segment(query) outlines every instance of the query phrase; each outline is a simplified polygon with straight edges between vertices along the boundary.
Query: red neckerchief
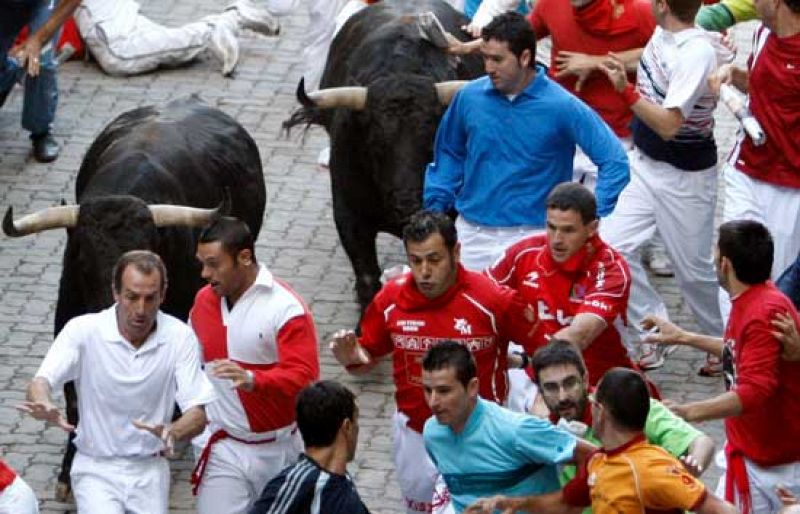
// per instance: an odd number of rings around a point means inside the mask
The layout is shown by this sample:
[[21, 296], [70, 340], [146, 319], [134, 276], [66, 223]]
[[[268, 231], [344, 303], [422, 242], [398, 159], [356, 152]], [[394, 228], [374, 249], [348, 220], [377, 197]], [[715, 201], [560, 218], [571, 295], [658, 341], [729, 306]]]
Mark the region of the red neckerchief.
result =
[[543, 253], [542, 251], [545, 267], [551, 270], [556, 269], [569, 274], [576, 274], [585, 270], [598, 251], [604, 244], [597, 234], [588, 239], [584, 246], [578, 251], [564, 262], [559, 263], [554, 260], [551, 253], [547, 248]]
[[725, 453], [727, 462], [725, 495], [725, 499], [730, 502], [735, 504], [735, 497], [738, 493], [741, 514], [748, 514], [751, 510], [751, 497], [747, 472], [744, 456], [742, 452], [731, 445], [728, 440], [725, 447]]
[[462, 265], [458, 263], [456, 281], [452, 286], [440, 296], [431, 299], [422, 294], [418, 288], [413, 278], [413, 274], [408, 273], [406, 282], [403, 285], [398, 296], [398, 304], [400, 308], [407, 311], [426, 310], [436, 308], [449, 303], [456, 294], [464, 288], [467, 272]]
[[639, 30], [639, 23], [637, 17], [636, 8], [633, 3], [620, 0], [621, 11], [616, 18], [611, 0], [593, 0], [586, 6], [579, 8], [572, 7], [574, 18], [583, 31], [593, 35], [611, 37]]

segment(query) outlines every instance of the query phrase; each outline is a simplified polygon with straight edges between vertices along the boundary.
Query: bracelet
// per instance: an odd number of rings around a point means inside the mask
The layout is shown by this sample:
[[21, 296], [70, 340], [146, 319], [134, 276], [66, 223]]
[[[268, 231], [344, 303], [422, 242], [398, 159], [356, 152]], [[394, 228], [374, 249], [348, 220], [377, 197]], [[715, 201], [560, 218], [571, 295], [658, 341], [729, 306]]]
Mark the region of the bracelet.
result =
[[636, 89], [632, 84], [628, 83], [620, 94], [628, 106], [634, 105], [641, 97], [640, 93]]
[[512, 352], [516, 355], [520, 356], [522, 360], [522, 365], [521, 363], [520, 369], [524, 369], [528, 367], [530, 363], [530, 357], [524, 352], [516, 351]]
[[247, 385], [251, 386], [255, 386], [255, 380], [254, 373], [250, 370], [246, 370], [247, 381]]

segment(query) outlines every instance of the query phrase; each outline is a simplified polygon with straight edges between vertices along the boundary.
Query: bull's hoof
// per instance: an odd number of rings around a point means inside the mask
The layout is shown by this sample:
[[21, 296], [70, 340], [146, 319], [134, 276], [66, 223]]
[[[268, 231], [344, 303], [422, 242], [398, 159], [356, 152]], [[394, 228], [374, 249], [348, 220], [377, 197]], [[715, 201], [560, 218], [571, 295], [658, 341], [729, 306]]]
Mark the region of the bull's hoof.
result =
[[55, 500], [62, 503], [73, 503], [74, 499], [70, 485], [66, 483], [61, 482], [57, 482], [55, 489]]

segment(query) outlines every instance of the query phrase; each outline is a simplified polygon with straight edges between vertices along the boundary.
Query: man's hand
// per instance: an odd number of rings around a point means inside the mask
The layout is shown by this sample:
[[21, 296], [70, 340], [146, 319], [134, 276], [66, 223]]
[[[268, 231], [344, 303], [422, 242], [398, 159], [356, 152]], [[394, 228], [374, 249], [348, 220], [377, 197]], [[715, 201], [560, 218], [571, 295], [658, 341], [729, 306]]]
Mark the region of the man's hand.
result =
[[622, 92], [629, 85], [627, 75], [624, 63], [620, 57], [610, 51], [607, 56], [597, 65], [598, 69], [604, 72], [617, 92]]
[[514, 514], [518, 509], [518, 500], [510, 497], [502, 496], [496, 496], [492, 497], [480, 499], [468, 507], [464, 512], [464, 514], [492, 514], [497, 510], [501, 510], [502, 514]]
[[480, 38], [482, 34], [482, 27], [472, 23], [467, 25], [463, 25], [461, 28], [463, 31], [469, 34], [474, 38]]
[[164, 445], [164, 450], [167, 457], [171, 457], [174, 456], [174, 449], [175, 439], [172, 433], [171, 425], [155, 424], [151, 424], [136, 420], [131, 421], [135, 427], [149, 432], [162, 441]]
[[40, 43], [36, 37], [30, 37], [21, 44], [16, 46], [10, 50], [8, 55], [12, 56], [17, 59], [20, 67], [27, 68], [27, 72], [31, 77], [35, 77], [39, 74], [40, 68], [40, 63], [42, 48]]
[[720, 88], [722, 84], [731, 84], [733, 81], [733, 77], [735, 66], [731, 64], [724, 64], [718, 68], [715, 72], [709, 75], [708, 80], [709, 90], [718, 98], [720, 94]]
[[340, 330], [334, 334], [333, 338], [329, 343], [329, 347], [337, 361], [344, 366], [356, 366], [369, 364], [371, 359], [365, 350], [358, 344], [358, 340], [356, 334], [351, 330]]
[[788, 313], [778, 313], [771, 322], [772, 326], [778, 330], [772, 332], [773, 336], [781, 342], [783, 349], [782, 358], [787, 361], [800, 361], [800, 335], [792, 317], [789, 316]]
[[780, 485], [776, 488], [776, 492], [783, 506], [789, 506], [798, 504], [800, 501], [792, 492], [792, 491], [785, 486]]
[[652, 343], [669, 345], [676, 344], [681, 344], [681, 341], [685, 338], [686, 332], [676, 325], [666, 320], [654, 315], [649, 315], [642, 320], [641, 324], [644, 329], [651, 331], [651, 333], [645, 336], [643, 341], [647, 343]]
[[687, 454], [680, 457], [680, 460], [689, 473], [696, 477], [698, 477], [702, 474], [703, 470], [701, 463], [691, 454]]
[[61, 414], [57, 407], [51, 403], [26, 401], [16, 406], [17, 409], [30, 415], [34, 418], [57, 426], [67, 432], [74, 432], [75, 426], [69, 423]]
[[210, 375], [215, 378], [231, 380], [233, 383], [233, 387], [240, 388], [251, 393], [254, 387], [253, 374], [236, 363], [230, 360], [224, 359], [213, 361], [208, 364], [210, 368]]
[[575, 87], [576, 91], [580, 92], [585, 81], [591, 74], [594, 71], [598, 69], [598, 65], [603, 61], [603, 57], [594, 56], [577, 52], [565, 51], [560, 51], [557, 55], [555, 60], [557, 73], [555, 78], [561, 78], [571, 74], [577, 77]]

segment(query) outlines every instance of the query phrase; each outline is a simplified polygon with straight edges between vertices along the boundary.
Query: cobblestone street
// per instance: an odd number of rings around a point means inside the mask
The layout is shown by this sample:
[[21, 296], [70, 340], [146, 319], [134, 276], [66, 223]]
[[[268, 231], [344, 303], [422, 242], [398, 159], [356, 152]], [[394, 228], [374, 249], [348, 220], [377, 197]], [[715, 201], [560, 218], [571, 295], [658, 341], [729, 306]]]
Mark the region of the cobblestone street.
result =
[[[50, 165], [36, 163], [30, 155], [29, 135], [19, 127], [23, 92], [17, 86], [0, 113], [0, 208], [13, 207], [15, 214], [24, 214], [65, 201], [74, 203], [74, 180], [86, 149], [106, 123], [125, 110], [195, 93], [237, 119], [251, 134], [260, 148], [268, 190], [267, 216], [257, 244], [257, 257], [307, 299], [317, 321], [323, 377], [345, 381], [358, 395], [361, 429], [358, 453], [350, 471], [364, 500], [373, 513], [401, 513], [401, 503], [390, 454], [390, 418], [394, 409], [393, 388], [388, 361], [366, 378], [351, 378], [337, 364], [327, 348], [327, 339], [336, 329], [354, 327], [358, 313], [354, 297], [352, 272], [333, 225], [328, 174], [317, 169], [316, 159], [327, 138], [321, 128], [310, 131], [302, 142], [298, 131], [288, 138], [281, 134], [281, 123], [296, 105], [294, 91], [302, 69], [300, 59], [307, 18], [303, 8], [282, 20], [281, 37], [265, 38], [247, 34], [240, 39], [242, 56], [233, 78], [221, 77], [218, 64], [209, 55], [186, 67], [125, 79], [107, 77], [92, 63], [73, 61], [62, 65], [59, 77], [60, 101], [54, 135], [63, 146], [60, 159]], [[24, 399], [26, 386], [52, 341], [52, 328], [66, 234], [59, 230], [16, 239], [0, 236], [0, 455], [26, 479], [40, 497], [43, 513], [74, 512], [74, 505], [56, 503], [53, 498], [56, 473], [66, 436], [60, 430], [19, 414], [13, 406]], [[651, 374], [665, 397], [682, 401], [703, 399], [722, 391], [722, 380], [697, 377], [696, 372], [705, 359], [697, 352], [681, 348], [662, 370]], [[172, 1], [143, 0], [143, 13], [164, 24], [180, 24], [214, 12], [222, 5], [210, 0]], [[173, 475], [171, 511], [175, 513], [195, 512], [188, 479], [192, 464], [189, 450], [172, 462]], [[695, 326], [673, 279], [656, 279], [675, 320], [687, 327]], [[721, 108], [718, 113], [717, 142], [722, 157], [733, 146], [735, 123]], [[378, 242], [382, 266], [387, 267], [403, 261], [400, 242], [383, 234]], [[752, 24], [735, 29], [741, 62], [746, 56]], [[720, 422], [702, 425], [720, 445], [722, 431]], [[703, 478], [715, 486], [718, 469], [710, 469]]]

